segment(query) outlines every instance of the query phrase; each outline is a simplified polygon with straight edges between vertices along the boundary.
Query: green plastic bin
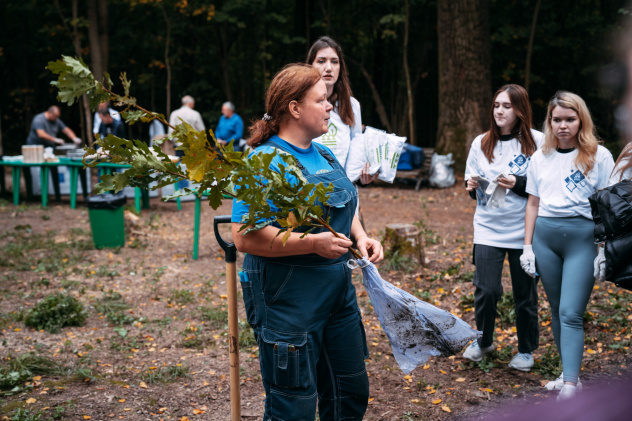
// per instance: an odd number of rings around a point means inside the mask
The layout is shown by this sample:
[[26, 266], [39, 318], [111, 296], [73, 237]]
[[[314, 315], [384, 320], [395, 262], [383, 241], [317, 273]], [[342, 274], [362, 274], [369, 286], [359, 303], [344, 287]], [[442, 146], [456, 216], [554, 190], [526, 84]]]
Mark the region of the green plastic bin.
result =
[[102, 194], [89, 197], [88, 202], [89, 216], [94, 244], [97, 249], [122, 247], [125, 245], [124, 214], [123, 206], [126, 202], [126, 197], [121, 193], [117, 194]]

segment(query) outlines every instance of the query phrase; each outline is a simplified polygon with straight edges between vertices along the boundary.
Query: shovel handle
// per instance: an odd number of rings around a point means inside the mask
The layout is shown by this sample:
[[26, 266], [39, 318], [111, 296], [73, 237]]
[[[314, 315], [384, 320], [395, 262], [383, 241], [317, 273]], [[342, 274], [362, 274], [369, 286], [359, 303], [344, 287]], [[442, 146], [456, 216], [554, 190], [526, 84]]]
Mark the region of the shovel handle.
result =
[[231, 215], [222, 215], [214, 217], [214, 231], [216, 239], [220, 246], [225, 252], [225, 263], [232, 263], [236, 262], [236, 248], [233, 242], [227, 243], [221, 236], [219, 232], [219, 224], [227, 223], [231, 223]]

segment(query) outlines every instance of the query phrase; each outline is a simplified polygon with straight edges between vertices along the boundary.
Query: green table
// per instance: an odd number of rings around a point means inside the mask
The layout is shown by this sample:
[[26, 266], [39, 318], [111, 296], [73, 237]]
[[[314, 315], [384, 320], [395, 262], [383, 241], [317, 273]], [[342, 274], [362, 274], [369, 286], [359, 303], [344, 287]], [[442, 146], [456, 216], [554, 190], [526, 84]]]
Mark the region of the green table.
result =
[[[30, 163], [25, 163], [21, 161], [1, 161], [2, 165], [11, 167], [12, 173], [13, 197], [14, 205], [19, 205], [20, 181], [21, 168], [40, 167], [41, 200], [43, 208], [47, 206], [48, 198], [48, 178], [51, 167], [68, 166], [70, 177], [70, 204], [72, 209], [76, 208], [77, 184], [77, 180], [80, 171], [84, 166], [82, 160], [75, 160], [68, 158], [60, 157], [58, 162]], [[139, 188], [135, 188], [135, 207], [139, 213], [143, 207], [145, 209], [149, 208], [149, 196], [147, 191]], [[113, 169], [124, 168], [129, 168], [129, 165], [101, 162], [95, 167], [102, 171], [111, 175]], [[84, 197], [87, 197], [86, 183], [82, 178]], [[60, 199], [58, 189], [55, 194], [58, 202]]]

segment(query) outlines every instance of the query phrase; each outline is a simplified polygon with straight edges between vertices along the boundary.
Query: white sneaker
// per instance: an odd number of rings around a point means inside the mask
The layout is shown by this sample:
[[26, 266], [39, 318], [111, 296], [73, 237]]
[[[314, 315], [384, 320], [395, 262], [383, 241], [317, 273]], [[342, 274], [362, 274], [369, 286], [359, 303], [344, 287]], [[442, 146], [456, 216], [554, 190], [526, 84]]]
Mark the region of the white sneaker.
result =
[[485, 348], [481, 349], [477, 341], [478, 340], [474, 340], [466, 349], [463, 354], [463, 358], [476, 362], [478, 362], [482, 360], [484, 354], [486, 354], [495, 350], [495, 346], [493, 344]]
[[557, 402], [562, 401], [573, 398], [577, 395], [577, 387], [572, 385], [566, 384], [564, 384], [556, 400], [559, 401]]
[[511, 368], [521, 371], [526, 372], [530, 371], [534, 364], [534, 360], [531, 353], [517, 353], [512, 359], [508, 366]]
[[[563, 388], [564, 384], [563, 374], [561, 374], [557, 379], [553, 381], [549, 381], [545, 386], [546, 389], [550, 391], [555, 390], [560, 390]], [[578, 381], [576, 385], [577, 390], [580, 391], [584, 388], [579, 378], [578, 377]]]

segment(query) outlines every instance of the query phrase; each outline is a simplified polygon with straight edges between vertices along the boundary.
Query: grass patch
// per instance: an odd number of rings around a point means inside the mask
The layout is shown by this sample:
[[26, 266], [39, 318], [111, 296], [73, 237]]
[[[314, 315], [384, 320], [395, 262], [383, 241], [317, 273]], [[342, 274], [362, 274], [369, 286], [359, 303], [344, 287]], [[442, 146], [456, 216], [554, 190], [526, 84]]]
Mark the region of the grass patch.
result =
[[95, 303], [95, 308], [97, 312], [105, 316], [111, 324], [119, 326], [131, 324], [138, 320], [137, 318], [129, 314], [130, 305], [125, 301], [120, 293], [116, 292], [110, 291]]
[[548, 346], [544, 354], [539, 358], [535, 360], [535, 363], [533, 368], [533, 372], [539, 374], [543, 377], [546, 378], [554, 379], [558, 377], [562, 370], [562, 366], [561, 359], [559, 355], [555, 346]]
[[16, 357], [8, 356], [0, 364], [0, 394], [7, 395], [11, 395], [32, 388], [32, 385], [25, 385], [32, 380], [33, 376], [40, 375], [56, 375], [62, 373], [63, 367], [49, 358], [31, 353], [27, 353]]
[[190, 378], [189, 372], [190, 370], [188, 366], [181, 364], [177, 364], [172, 366], [150, 367], [141, 373], [141, 380], [148, 384], [162, 384], [172, 382], [184, 378]]
[[174, 303], [180, 306], [185, 305], [191, 303], [195, 301], [195, 293], [189, 290], [185, 289], [172, 289], [170, 296], [168, 299], [168, 303]]
[[198, 317], [202, 320], [209, 323], [212, 328], [223, 328], [227, 325], [228, 321], [228, 314], [226, 306], [222, 306], [214, 307], [216, 306], [204, 307], [200, 306], [198, 309]]
[[81, 303], [73, 297], [59, 293], [57, 294], [49, 294], [41, 300], [31, 309], [26, 314], [24, 320], [25, 325], [39, 330], [43, 329], [50, 333], [58, 333], [61, 328], [69, 326], [80, 326], [85, 323], [86, 313]]

